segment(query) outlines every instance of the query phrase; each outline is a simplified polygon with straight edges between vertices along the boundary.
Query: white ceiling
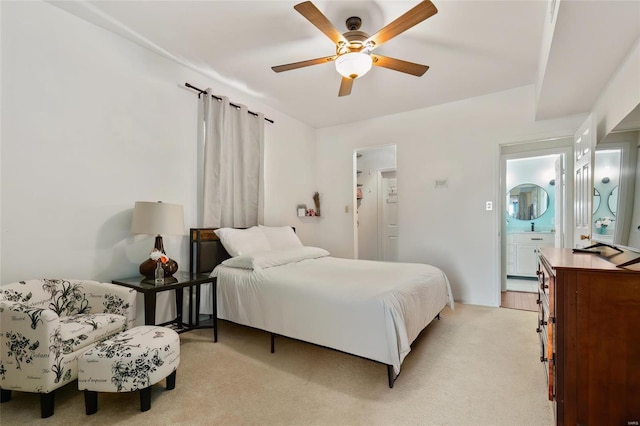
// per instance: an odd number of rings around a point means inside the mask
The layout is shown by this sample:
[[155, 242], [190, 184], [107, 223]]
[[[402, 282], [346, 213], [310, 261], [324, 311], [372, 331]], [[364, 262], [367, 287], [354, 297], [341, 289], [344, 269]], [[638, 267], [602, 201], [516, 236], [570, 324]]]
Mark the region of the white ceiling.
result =
[[[52, 4], [198, 70], [213, 79], [257, 97], [265, 104], [318, 128], [427, 107], [531, 84], [539, 84], [540, 99], [536, 112], [537, 118], [550, 118], [588, 111], [616, 67], [640, 34], [640, 2], [636, 0], [622, 1], [582, 1], [562, 0], [554, 40], [543, 82], [536, 82], [545, 19], [549, 19], [546, 1], [433, 0], [438, 13], [378, 48], [375, 53], [431, 66], [424, 76], [417, 77], [377, 67], [355, 82], [351, 96], [337, 97], [340, 77], [331, 63], [279, 73], [272, 72], [271, 66], [332, 55], [336, 52], [333, 43], [292, 7], [300, 1], [131, 1], [51, 1]], [[416, 5], [417, 1], [388, 0], [384, 1], [313, 1], [341, 33], [346, 31], [345, 20], [352, 15], [362, 17], [362, 31], [372, 34]], [[198, 88], [201, 82], [191, 81]]]

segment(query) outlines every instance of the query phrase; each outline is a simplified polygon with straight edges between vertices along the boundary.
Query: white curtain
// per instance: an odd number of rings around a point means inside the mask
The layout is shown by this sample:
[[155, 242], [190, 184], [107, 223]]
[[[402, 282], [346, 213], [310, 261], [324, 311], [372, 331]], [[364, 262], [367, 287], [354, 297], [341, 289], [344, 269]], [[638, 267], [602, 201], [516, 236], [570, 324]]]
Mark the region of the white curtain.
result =
[[[228, 98], [223, 97], [219, 100], [211, 96], [211, 89], [207, 89], [205, 94], [201, 97], [203, 103], [199, 109], [199, 123], [203, 124], [200, 134], [199, 146], [203, 147], [202, 176], [202, 227], [248, 227], [263, 223], [264, 177], [264, 115], [249, 113], [246, 107], [242, 105], [238, 107], [231, 105]], [[211, 286], [207, 285], [201, 288], [201, 314], [212, 314], [211, 293]]]
[[203, 97], [204, 149], [203, 174], [203, 227], [249, 227], [263, 222], [263, 191], [264, 187], [263, 170], [264, 146], [264, 116], [260, 114], [250, 114], [245, 106], [236, 107], [231, 105], [227, 97], [223, 97], [220, 101], [211, 96], [211, 89], [207, 89], [206, 93]]

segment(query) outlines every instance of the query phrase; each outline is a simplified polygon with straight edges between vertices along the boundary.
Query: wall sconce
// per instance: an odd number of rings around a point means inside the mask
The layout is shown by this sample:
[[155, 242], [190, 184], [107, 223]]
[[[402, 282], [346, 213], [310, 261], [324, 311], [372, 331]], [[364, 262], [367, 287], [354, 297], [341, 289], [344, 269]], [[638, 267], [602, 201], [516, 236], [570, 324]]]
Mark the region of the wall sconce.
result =
[[601, 181], [602, 181], [602, 183], [606, 184], [610, 182], [610, 178], [608, 177], [603, 177]]

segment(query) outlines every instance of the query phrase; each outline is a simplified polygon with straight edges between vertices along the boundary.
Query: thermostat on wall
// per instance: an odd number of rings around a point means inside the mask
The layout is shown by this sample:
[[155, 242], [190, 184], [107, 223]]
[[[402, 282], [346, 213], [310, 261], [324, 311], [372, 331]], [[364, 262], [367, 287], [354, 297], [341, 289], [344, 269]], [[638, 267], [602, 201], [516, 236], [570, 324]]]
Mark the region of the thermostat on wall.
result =
[[447, 188], [448, 186], [448, 180], [446, 179], [437, 179], [433, 182], [435, 183], [434, 186], [436, 189], [441, 188]]

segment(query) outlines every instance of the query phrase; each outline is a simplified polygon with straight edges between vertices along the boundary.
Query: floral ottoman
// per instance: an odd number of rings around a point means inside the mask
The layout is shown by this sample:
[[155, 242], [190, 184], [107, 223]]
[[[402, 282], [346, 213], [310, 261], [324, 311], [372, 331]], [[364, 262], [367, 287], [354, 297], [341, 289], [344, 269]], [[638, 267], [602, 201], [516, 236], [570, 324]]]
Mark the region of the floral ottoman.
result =
[[169, 328], [157, 326], [138, 326], [107, 339], [81, 355], [78, 359], [78, 389], [84, 390], [86, 415], [97, 413], [97, 392], [128, 392], [140, 390], [140, 411], [149, 411], [151, 404], [151, 386], [166, 378], [166, 390], [175, 389], [176, 372], [180, 358], [180, 342], [178, 334]]

